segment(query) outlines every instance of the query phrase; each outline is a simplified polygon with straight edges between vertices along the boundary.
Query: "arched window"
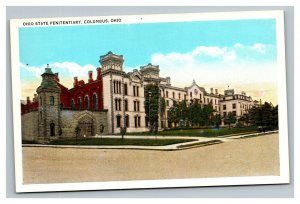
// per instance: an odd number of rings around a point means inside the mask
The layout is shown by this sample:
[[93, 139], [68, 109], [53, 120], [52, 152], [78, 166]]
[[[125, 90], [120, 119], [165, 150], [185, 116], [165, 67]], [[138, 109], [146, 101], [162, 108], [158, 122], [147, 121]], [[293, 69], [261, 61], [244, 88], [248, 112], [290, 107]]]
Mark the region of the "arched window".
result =
[[119, 115], [117, 115], [117, 127], [121, 127], [121, 116]]
[[88, 96], [85, 96], [85, 108], [88, 109], [89, 107], [89, 100]]
[[52, 123], [50, 125], [50, 136], [55, 136], [55, 125], [56, 124]]
[[78, 108], [80, 109], [82, 105], [81, 102], [81, 98], [79, 96], [78, 100], [77, 104], [78, 102]]
[[127, 114], [125, 117], [125, 126], [128, 127], [129, 127], [129, 116]]
[[50, 105], [54, 105], [54, 96], [50, 96]]
[[75, 103], [73, 98], [71, 101], [71, 108], [74, 109], [75, 107]]
[[95, 92], [93, 95], [93, 101], [94, 109], [97, 110], [98, 108], [97, 94]]

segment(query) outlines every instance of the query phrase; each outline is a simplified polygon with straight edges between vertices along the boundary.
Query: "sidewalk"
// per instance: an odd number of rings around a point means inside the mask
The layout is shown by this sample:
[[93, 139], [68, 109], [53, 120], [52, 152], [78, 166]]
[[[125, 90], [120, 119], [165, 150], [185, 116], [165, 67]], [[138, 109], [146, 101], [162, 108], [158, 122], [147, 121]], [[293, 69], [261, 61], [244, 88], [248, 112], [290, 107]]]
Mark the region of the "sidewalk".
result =
[[[231, 135], [219, 137], [200, 137], [178, 136], [134, 136], [132, 135], [124, 136], [124, 139], [192, 139], [196, 141], [179, 143], [175, 144], [160, 146], [149, 146], [127, 145], [104, 145], [102, 146], [96, 145], [90, 146], [92, 145], [51, 145], [29, 144], [23, 144], [22, 147], [40, 147], [63, 148], [68, 148], [91, 149], [125, 149], [148, 150], [160, 150], [165, 151], [180, 150], [198, 147], [203, 146], [212, 145], [226, 142], [230, 142], [239, 139], [254, 137], [275, 133], [279, 131], [271, 131], [263, 133], [257, 133], [237, 135], [229, 136]], [[91, 138], [120, 138], [121, 140], [121, 135], [105, 135], [103, 136], [95, 136]]]

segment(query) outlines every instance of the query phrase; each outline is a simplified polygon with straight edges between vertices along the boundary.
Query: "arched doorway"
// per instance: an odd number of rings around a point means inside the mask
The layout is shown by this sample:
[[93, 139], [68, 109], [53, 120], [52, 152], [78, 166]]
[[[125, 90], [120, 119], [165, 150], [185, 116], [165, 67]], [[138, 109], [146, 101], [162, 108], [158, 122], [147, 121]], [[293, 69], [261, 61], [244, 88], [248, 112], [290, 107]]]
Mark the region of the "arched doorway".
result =
[[78, 126], [80, 129], [80, 136], [82, 137], [86, 136], [84, 137], [92, 136], [94, 135], [94, 131], [93, 120], [90, 116], [87, 115], [83, 117], [78, 121]]
[[55, 125], [56, 124], [52, 123], [50, 125], [50, 136], [55, 136]]

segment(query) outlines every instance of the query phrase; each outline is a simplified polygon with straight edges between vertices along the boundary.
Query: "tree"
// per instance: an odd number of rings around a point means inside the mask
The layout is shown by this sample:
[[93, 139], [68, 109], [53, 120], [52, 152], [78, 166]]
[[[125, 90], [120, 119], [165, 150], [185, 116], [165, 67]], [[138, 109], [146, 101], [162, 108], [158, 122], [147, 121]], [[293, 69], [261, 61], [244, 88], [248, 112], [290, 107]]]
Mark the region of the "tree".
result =
[[214, 117], [214, 121], [215, 127], [219, 129], [219, 125], [220, 125], [222, 121], [221, 116], [220, 114], [216, 114]]
[[236, 122], [236, 116], [234, 116], [232, 112], [229, 112], [225, 118], [225, 124], [228, 124], [230, 130], [231, 126], [230, 125]]
[[150, 131], [151, 133], [153, 132], [157, 132], [158, 126], [158, 122], [159, 114], [162, 114], [165, 110], [165, 104], [164, 99], [161, 99], [158, 85], [154, 84], [149, 84], [145, 86], [144, 90], [145, 100], [144, 104], [146, 113], [146, 117], [148, 118]]
[[120, 131], [122, 138], [122, 145], [123, 143], [124, 137], [125, 133], [126, 135], [127, 127], [122, 127], [121, 126]]
[[265, 102], [264, 104], [253, 108], [249, 110], [249, 119], [250, 123], [264, 129], [278, 129], [278, 105], [274, 107], [272, 104], [272, 103]]

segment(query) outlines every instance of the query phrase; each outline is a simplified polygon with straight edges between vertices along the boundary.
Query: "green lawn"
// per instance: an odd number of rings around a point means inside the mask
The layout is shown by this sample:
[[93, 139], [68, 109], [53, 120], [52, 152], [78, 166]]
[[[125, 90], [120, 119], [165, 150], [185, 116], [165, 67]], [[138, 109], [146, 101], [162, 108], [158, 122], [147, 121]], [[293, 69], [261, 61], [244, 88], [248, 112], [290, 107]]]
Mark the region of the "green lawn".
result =
[[50, 142], [50, 145], [128, 145], [149, 146], [161, 146], [180, 143], [194, 141], [196, 140], [188, 139], [124, 139], [123, 144], [121, 138], [86, 138], [78, 139], [78, 140], [71, 138], [73, 139], [67, 139], [63, 140], [63, 139], [59, 140], [55, 140]]
[[[181, 129], [171, 130], [167, 130], [158, 132], [157, 135], [172, 136], [193, 136], [210, 137], [214, 137], [228, 135], [232, 134], [249, 133], [258, 132], [257, 128], [255, 127], [245, 127], [243, 128], [232, 128], [230, 129], [226, 128], [222, 128], [216, 129], [218, 128], [212, 129], [185, 129], [179, 130]], [[137, 132], [135, 133], [127, 133], [127, 135], [149, 135], [149, 132]]]

